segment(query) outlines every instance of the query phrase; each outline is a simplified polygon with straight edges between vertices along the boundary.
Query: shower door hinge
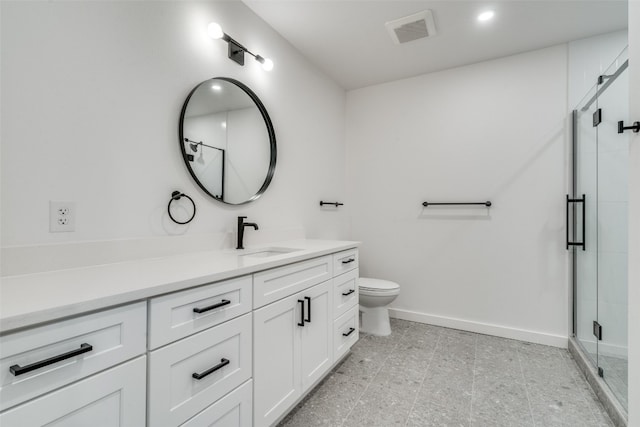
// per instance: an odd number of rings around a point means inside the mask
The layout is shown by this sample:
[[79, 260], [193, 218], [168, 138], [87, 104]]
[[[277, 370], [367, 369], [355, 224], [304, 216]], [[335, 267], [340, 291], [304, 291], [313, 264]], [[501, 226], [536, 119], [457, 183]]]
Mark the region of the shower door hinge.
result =
[[602, 379], [604, 376], [604, 371], [602, 367], [598, 367], [598, 374]]
[[597, 338], [600, 342], [602, 339], [602, 327], [597, 321], [593, 321], [593, 333]]
[[602, 110], [603, 109], [599, 108], [593, 113], [593, 127], [595, 127], [599, 125], [602, 121]]

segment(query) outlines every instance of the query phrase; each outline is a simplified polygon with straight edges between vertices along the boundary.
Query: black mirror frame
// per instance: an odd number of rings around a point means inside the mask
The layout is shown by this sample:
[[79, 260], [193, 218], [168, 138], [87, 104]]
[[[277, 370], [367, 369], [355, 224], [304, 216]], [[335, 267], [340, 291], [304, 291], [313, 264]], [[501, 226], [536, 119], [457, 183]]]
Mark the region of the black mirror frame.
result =
[[[181, 111], [178, 129], [179, 131], [179, 144], [182, 156], [186, 166], [191, 176], [201, 189], [208, 195], [214, 199], [225, 204], [235, 206], [243, 205], [251, 202], [259, 198], [266, 190], [271, 182], [275, 172], [277, 153], [275, 132], [270, 118], [266, 109], [259, 98], [250, 88], [239, 81], [231, 78], [223, 77], [214, 77], [198, 84], [188, 95], [184, 103]], [[196, 176], [189, 163], [188, 154], [185, 149], [183, 128], [185, 115], [188, 104], [192, 96], [199, 87], [213, 80], [222, 80], [234, 84], [245, 92], [257, 106], [265, 122], [269, 136], [270, 146], [270, 162], [268, 171], [265, 180], [257, 193], [247, 200], [240, 203], [231, 203], [215, 196], [204, 186]]]

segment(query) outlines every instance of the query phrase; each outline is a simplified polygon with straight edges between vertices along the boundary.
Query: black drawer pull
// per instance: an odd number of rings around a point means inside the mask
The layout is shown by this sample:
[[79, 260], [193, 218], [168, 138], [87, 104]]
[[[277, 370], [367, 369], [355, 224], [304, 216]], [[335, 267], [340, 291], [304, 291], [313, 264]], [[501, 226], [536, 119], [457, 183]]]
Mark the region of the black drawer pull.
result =
[[350, 258], [346, 260], [344, 260], [343, 259], [342, 264], [348, 264], [355, 261], [355, 258]]
[[224, 300], [224, 298], [221, 302], [207, 307], [201, 308], [193, 308], [193, 312], [197, 313], [201, 313], [209, 311], [229, 304], [231, 303], [230, 300]]
[[346, 337], [352, 334], [355, 330], [354, 328], [349, 328], [349, 332], [345, 333], [341, 334]]
[[192, 376], [195, 379], [199, 380], [207, 376], [216, 371], [229, 364], [230, 362], [228, 359], [222, 358], [220, 363], [209, 369], [208, 370], [201, 373], [193, 373]]
[[308, 304], [308, 311], [307, 313], [308, 317], [304, 319], [305, 321], [310, 323], [311, 321], [311, 298], [305, 296], [304, 299], [307, 300]]
[[355, 292], [355, 289], [350, 289], [349, 291], [345, 292], [342, 293], [343, 296], [347, 296]]
[[21, 375], [46, 366], [71, 358], [78, 355], [92, 351], [93, 347], [86, 343], [82, 343], [79, 349], [75, 350], [38, 362], [22, 367], [18, 365], [12, 365], [9, 369], [12, 374], [16, 376]]
[[305, 311], [304, 306], [304, 300], [298, 300], [298, 304], [299, 302], [301, 305], [301, 315], [300, 322], [296, 324], [299, 326], [300, 326], [304, 327], [304, 323], [305, 319], [304, 312]]

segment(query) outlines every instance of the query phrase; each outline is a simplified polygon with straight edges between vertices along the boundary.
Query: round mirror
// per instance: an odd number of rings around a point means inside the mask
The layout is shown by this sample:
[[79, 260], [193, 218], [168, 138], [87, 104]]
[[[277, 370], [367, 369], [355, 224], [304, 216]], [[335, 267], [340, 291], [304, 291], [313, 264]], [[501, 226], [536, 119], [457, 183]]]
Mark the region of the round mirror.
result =
[[274, 130], [266, 109], [255, 93], [245, 85], [234, 79], [219, 77], [202, 82], [191, 91], [186, 100], [181, 111], [179, 131], [180, 145], [183, 157], [190, 173], [200, 187], [213, 198], [228, 204], [237, 205], [247, 203], [256, 199], [264, 192], [270, 183], [274, 173], [276, 160], [276, 144]]

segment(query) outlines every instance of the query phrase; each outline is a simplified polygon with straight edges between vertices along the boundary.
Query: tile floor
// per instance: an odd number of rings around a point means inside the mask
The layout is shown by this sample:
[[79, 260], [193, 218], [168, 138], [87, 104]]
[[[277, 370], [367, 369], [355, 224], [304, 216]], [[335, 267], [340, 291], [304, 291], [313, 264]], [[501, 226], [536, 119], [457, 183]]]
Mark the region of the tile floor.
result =
[[544, 427], [563, 426], [580, 427], [613, 425], [568, 352], [561, 349], [393, 319], [390, 337], [378, 337], [362, 334], [351, 354], [280, 423], [281, 427], [308, 426], [379, 427], [396, 426], [527, 426]]

